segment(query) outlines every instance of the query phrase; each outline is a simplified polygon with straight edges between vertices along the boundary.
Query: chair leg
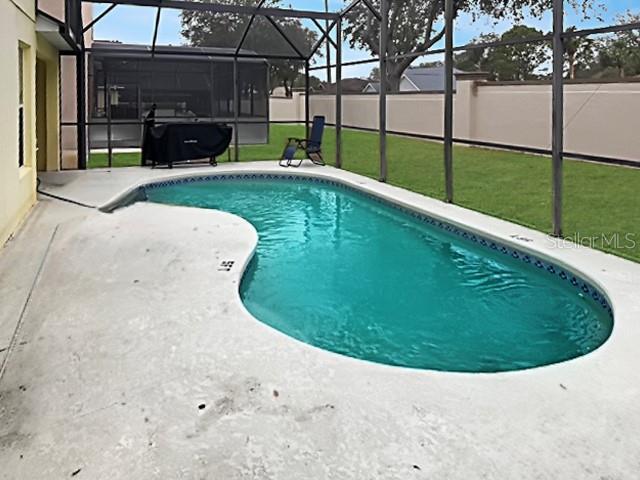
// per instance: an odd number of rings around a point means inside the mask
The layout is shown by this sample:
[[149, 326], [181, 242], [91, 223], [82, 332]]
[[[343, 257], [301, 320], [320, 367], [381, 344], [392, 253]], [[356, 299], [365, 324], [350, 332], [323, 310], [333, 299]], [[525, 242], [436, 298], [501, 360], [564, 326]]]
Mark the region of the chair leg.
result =
[[309, 158], [315, 165], [324, 166], [326, 165], [322, 156], [321, 152], [315, 152], [311, 154], [310, 153]]
[[303, 163], [304, 159], [297, 160], [297, 162], [297, 164], [292, 163], [296, 160], [292, 159], [290, 161], [289, 159], [288, 166], [289, 166], [297, 168]]
[[279, 161], [279, 166], [283, 167], [287, 167], [289, 166], [289, 162], [286, 158], [286, 153], [288, 148], [290, 144], [290, 141], [287, 141], [284, 148]]
[[297, 144], [293, 144], [290, 138], [283, 152], [282, 157], [279, 162], [279, 165], [283, 167], [293, 167], [297, 168], [301, 165], [303, 160], [299, 161], [295, 159], [295, 155], [300, 148]]
[[284, 167], [289, 167], [290, 165], [291, 160], [290, 159], [286, 157], [286, 147], [285, 149], [285, 153], [284, 151], [282, 157], [279, 161], [279, 166]]

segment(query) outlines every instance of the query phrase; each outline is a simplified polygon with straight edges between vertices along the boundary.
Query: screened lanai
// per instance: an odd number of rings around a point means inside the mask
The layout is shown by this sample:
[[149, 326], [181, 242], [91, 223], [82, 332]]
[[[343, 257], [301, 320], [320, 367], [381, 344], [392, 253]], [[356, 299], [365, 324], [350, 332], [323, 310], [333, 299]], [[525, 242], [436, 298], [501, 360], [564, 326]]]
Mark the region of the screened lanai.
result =
[[[84, 32], [93, 30], [117, 8], [149, 16], [149, 23], [138, 28], [147, 30], [149, 42], [145, 44], [124, 42], [119, 39], [95, 40], [86, 43], [84, 57], [77, 56], [77, 71], [87, 70], [86, 80], [77, 76], [77, 111], [78, 168], [86, 167], [87, 152], [96, 149], [107, 149], [110, 165], [113, 148], [135, 147], [140, 138], [145, 116], [153, 104], [157, 105], [156, 119], [161, 122], [174, 120], [215, 121], [234, 125], [234, 151], [237, 159], [240, 145], [266, 143], [269, 136], [269, 97], [271, 77], [274, 70], [305, 71], [307, 80], [302, 88], [307, 91], [310, 65], [314, 56], [326, 42], [335, 47], [339, 12], [288, 10], [269, 7], [268, 1], [246, 2], [229, 2], [223, 4], [175, 1], [85, 2], [106, 5], [91, 21], [83, 25]], [[184, 17], [192, 13], [223, 27], [225, 33], [214, 40], [200, 41], [196, 39], [180, 45], [163, 42], [163, 32], [173, 29], [176, 11]], [[308, 38], [300, 38], [299, 22], [308, 22], [318, 33]], [[333, 58], [339, 59], [339, 47]], [[63, 128], [74, 126], [67, 122]]]
[[[413, 51], [398, 51], [395, 38], [408, 33], [395, 28], [396, 18], [390, 16], [391, 1], [387, 0], [356, 0], [349, 2], [304, 1], [305, 9], [288, 8], [262, 0], [211, 2], [183, 0], [77, 0], [78, 4], [101, 5], [100, 13], [82, 26], [85, 31], [95, 27], [115, 10], [126, 8], [146, 11], [148, 21], [138, 27], [148, 29], [149, 42], [143, 47], [119, 44], [114, 48], [124, 55], [145, 55], [136, 66], [154, 71], [164, 64], [175, 71], [167, 75], [165, 84], [149, 84], [131, 100], [118, 103], [118, 109], [125, 110], [135, 104], [133, 113], [125, 113], [132, 118], [117, 120], [140, 124], [148, 103], [153, 100], [166, 107], [167, 119], [181, 115], [221, 119], [234, 127], [233, 159], [238, 160], [240, 144], [253, 141], [268, 133], [269, 126], [282, 121], [269, 118], [269, 101], [261, 102], [270, 88], [271, 75], [248, 83], [243, 80], [243, 64], [293, 65], [302, 72], [303, 116], [307, 131], [313, 112], [310, 103], [311, 75], [323, 72], [328, 83], [335, 84], [331, 115], [327, 115], [335, 135], [335, 167], [343, 167], [343, 129], [344, 105], [341, 79], [345, 69], [365, 64], [376, 65], [379, 77], [377, 112], [371, 128], [378, 134], [377, 177], [382, 183], [389, 180], [389, 117], [387, 96], [393, 88], [388, 76], [400, 59], [436, 59], [442, 62], [445, 72], [442, 109], [436, 119], [430, 113], [425, 122], [440, 122], [443, 134], [424, 137], [442, 142], [442, 191], [444, 201], [455, 202], [454, 144], [475, 144], [470, 139], [455, 134], [454, 101], [456, 97], [454, 69], [462, 52], [482, 52], [492, 48], [525, 45], [544, 45], [552, 51], [552, 58], [546, 66], [552, 86], [550, 97], [546, 100], [551, 120], [549, 149], [531, 148], [521, 142], [515, 146], [489, 142], [474, 142], [491, 148], [508, 148], [552, 156], [549, 186], [553, 234], [562, 235], [563, 167], [566, 121], [574, 121], [565, 114], [565, 62], [572, 41], [640, 29], [640, 23], [634, 20], [583, 25], [565, 14], [577, 2], [554, 0], [547, 3], [546, 28], [523, 38], [493, 38], [482, 41], [458, 40], [457, 23], [467, 11], [468, 3], [451, 0], [431, 2], [436, 14], [432, 23], [425, 25], [430, 40]], [[90, 88], [83, 75], [77, 74], [77, 120], [63, 125], [77, 129], [78, 167], [85, 169], [90, 138], [104, 138], [104, 129], [115, 127], [105, 125], [108, 86]], [[226, 34], [217, 36], [215, 41], [200, 38], [192, 32], [184, 49], [161, 42], [162, 32], [172, 28], [168, 12], [179, 12], [182, 17], [195, 16], [194, 24], [206, 32], [211, 24], [224, 29]], [[344, 61], [343, 50], [351, 41], [354, 19], [365, 24], [378, 25], [364, 41], [377, 55]], [[217, 82], [196, 65], [205, 57], [215, 57], [226, 69]], [[100, 45], [85, 45], [83, 54], [76, 57], [77, 72], [85, 71], [88, 56], [100, 57]], [[301, 22], [316, 33], [312, 39], [299, 38], [291, 22]], [[110, 150], [122, 141], [116, 133], [114, 140], [97, 144]], [[95, 77], [105, 76], [104, 60], [101, 66], [93, 70]], [[174, 66], [188, 58], [194, 59], [185, 70]], [[145, 76], [121, 68], [119, 75]], [[193, 81], [182, 81], [190, 75]]]
[[[234, 59], [220, 55], [231, 53], [230, 49], [200, 47], [196, 48], [205, 55], [189, 55], [195, 47], [162, 47], [162, 53], [152, 59], [149, 55], [149, 47], [98, 41], [93, 43], [89, 59], [89, 73], [88, 78], [90, 122], [89, 137], [91, 148], [130, 148], [139, 146], [141, 135], [140, 119], [147, 116], [153, 104], [157, 106], [156, 121], [165, 122], [190, 120], [229, 123], [234, 123]], [[239, 121], [238, 132], [240, 144], [263, 144], [267, 142], [268, 132], [268, 64], [266, 60], [257, 58], [238, 58]]]

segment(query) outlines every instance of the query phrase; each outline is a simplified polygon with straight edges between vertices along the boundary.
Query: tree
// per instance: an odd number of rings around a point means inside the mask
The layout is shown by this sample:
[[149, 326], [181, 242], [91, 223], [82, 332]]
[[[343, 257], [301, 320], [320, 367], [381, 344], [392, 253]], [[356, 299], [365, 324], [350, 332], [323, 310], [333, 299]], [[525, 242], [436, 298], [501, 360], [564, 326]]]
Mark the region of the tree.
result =
[[[183, 11], [181, 15], [182, 34], [190, 45], [216, 47], [236, 48], [241, 39], [249, 18], [245, 15], [199, 11]], [[256, 16], [242, 47], [244, 49], [266, 54], [294, 54], [292, 49], [269, 22], [263, 16]], [[270, 78], [272, 91], [279, 86], [283, 86], [287, 96], [291, 96], [293, 84], [300, 75], [304, 67], [304, 62], [293, 60], [278, 60], [271, 60]], [[292, 18], [279, 18], [275, 20], [293, 43], [303, 52], [309, 52], [317, 39], [317, 34], [303, 26], [300, 20]], [[249, 6], [255, 6], [255, 0], [215, 0], [219, 3], [234, 5], [243, 4]], [[283, 0], [267, 0], [264, 5], [272, 7], [281, 4]]]
[[280, 86], [284, 88], [286, 97], [291, 97], [294, 85], [301, 76], [302, 75], [303, 65], [299, 62], [288, 60], [271, 60], [269, 72], [271, 92], [272, 94], [274, 89]]
[[[325, 83], [319, 78], [313, 75], [310, 75], [310, 91], [320, 91], [325, 87]], [[295, 80], [292, 86], [295, 88], [305, 88], [305, 81], [303, 76], [299, 75]]]
[[[493, 67], [490, 65], [489, 58], [490, 49], [486, 48], [473, 48], [454, 55], [454, 62], [457, 69], [468, 72], [473, 72], [480, 71], [492, 73]], [[471, 42], [475, 44], [479, 44], [495, 42], [501, 38], [494, 34], [483, 34]]]
[[[565, 40], [565, 51], [567, 67], [567, 77], [570, 79], [576, 79], [579, 71], [585, 71], [591, 68], [596, 55], [594, 49], [594, 41], [585, 37], [573, 37]], [[577, 27], [572, 27], [567, 31], [575, 31]]]
[[[616, 33], [600, 42], [597, 47], [599, 64], [602, 76], [606, 76], [610, 72], [621, 78], [638, 75], [640, 74], [640, 33], [636, 30], [631, 30]], [[622, 16], [618, 19], [620, 24], [629, 23], [640, 22], [640, 15], [635, 15], [627, 14], [626, 16]]]
[[[489, 73], [493, 79], [503, 81], [522, 81], [534, 79], [540, 77], [540, 70], [550, 58], [549, 46], [545, 43], [521, 43], [523, 44], [507, 45], [494, 47], [471, 49], [454, 56], [456, 67], [464, 71], [484, 71]], [[484, 35], [475, 40], [474, 43], [486, 43], [498, 41], [511, 41], [538, 37], [543, 35], [542, 31], [526, 26], [516, 25], [499, 37], [493, 34]]]
[[[539, 69], [551, 58], [548, 43], [524, 43], [520, 44], [501, 46], [490, 49], [487, 61], [496, 79], [502, 81], [524, 81], [539, 78]], [[512, 41], [542, 36], [543, 32], [533, 28], [524, 26], [515, 26], [501, 36], [501, 41]]]
[[[387, 2], [389, 22], [388, 50], [387, 55], [391, 57], [408, 54], [418, 51], [428, 50], [444, 36], [443, 17], [444, 0], [394, 0]], [[535, 16], [541, 15], [551, 7], [551, 0], [456, 0], [454, 6], [456, 15], [462, 12], [467, 12], [475, 15], [486, 14], [498, 19], [510, 18], [521, 21], [526, 11]], [[346, 18], [347, 22], [345, 31], [352, 47], [365, 48], [374, 55], [380, 55], [378, 38], [379, 40], [380, 25], [371, 12], [361, 5], [351, 11]], [[391, 58], [387, 63], [388, 84], [391, 90], [398, 90], [403, 72], [410, 66], [414, 58]], [[570, 4], [586, 12], [595, 6], [600, 0], [569, 0]], [[379, 10], [381, 0], [371, 0], [372, 5]]]

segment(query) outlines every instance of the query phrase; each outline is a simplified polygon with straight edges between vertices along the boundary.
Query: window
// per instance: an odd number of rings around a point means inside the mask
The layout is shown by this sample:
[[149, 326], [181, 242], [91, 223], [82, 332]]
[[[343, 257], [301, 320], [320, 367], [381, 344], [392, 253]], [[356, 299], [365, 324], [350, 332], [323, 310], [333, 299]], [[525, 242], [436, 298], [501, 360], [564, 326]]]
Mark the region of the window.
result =
[[223, 119], [232, 119], [234, 116], [234, 89], [233, 62], [228, 61], [214, 62], [214, 83], [215, 87], [212, 92], [213, 100], [213, 116]]
[[18, 166], [20, 167], [24, 166], [25, 160], [25, 121], [24, 90], [25, 74], [24, 70], [25, 66], [25, 48], [19, 45], [18, 52], [18, 129]]
[[165, 119], [206, 118], [211, 118], [211, 91], [212, 91], [210, 66], [208, 62], [165, 59], [157, 59], [153, 61], [141, 63], [141, 74], [140, 82], [142, 94], [142, 105], [145, 112], [155, 103], [157, 107], [156, 117]]
[[[113, 121], [139, 121], [146, 116], [154, 103], [157, 107], [156, 118], [159, 122], [191, 119], [227, 121], [234, 119], [234, 90], [233, 61], [226, 59], [213, 59], [209, 57], [196, 60], [181, 58], [159, 56], [153, 60], [145, 55], [137, 58], [108, 55], [103, 57], [94, 53], [91, 57], [92, 66], [90, 79], [91, 87], [91, 106], [92, 118], [104, 119], [110, 114]], [[263, 118], [268, 116], [268, 66], [265, 61], [239, 61], [238, 67], [240, 107], [239, 116]]]
[[241, 117], [267, 117], [267, 107], [268, 99], [266, 75], [266, 65], [263, 63], [247, 63], [239, 65], [239, 81], [240, 111], [239, 113]]

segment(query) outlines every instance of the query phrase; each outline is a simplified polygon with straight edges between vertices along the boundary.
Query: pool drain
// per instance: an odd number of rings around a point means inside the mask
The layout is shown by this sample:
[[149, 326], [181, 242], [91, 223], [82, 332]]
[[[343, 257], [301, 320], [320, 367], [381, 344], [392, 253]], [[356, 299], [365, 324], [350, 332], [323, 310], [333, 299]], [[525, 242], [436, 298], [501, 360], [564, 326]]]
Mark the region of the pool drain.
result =
[[235, 262], [232, 260], [228, 260], [226, 261], [222, 261], [219, 268], [218, 267], [218, 271], [222, 271], [229, 272], [232, 268]]

